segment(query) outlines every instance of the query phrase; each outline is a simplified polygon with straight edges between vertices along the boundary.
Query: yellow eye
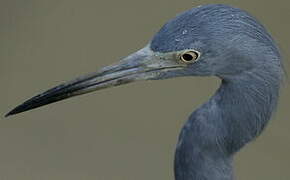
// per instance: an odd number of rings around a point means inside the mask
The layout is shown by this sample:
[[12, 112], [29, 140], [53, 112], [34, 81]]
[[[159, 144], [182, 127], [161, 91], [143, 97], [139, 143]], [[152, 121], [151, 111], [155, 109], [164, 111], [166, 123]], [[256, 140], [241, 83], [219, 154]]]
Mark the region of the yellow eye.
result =
[[199, 57], [200, 53], [195, 51], [187, 51], [183, 53], [180, 55], [180, 60], [186, 63], [192, 63], [196, 61]]

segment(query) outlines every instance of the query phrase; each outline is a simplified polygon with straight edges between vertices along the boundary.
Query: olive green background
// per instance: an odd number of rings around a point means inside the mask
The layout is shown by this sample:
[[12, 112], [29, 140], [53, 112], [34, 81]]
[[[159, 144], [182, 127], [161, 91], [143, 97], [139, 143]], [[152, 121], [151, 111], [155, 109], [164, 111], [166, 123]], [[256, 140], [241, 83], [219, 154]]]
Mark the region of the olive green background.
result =
[[[290, 1], [242, 0], [214, 1], [205, 0], [201, 1], [183, 0], [168, 1], [164, 0], [125, 0], [119, 1], [97, 0], [1, 0], [0, 7], [0, 79], [1, 85], [0, 102], [0, 180], [143, 180], [154, 179], [173, 180], [173, 159], [176, 141], [182, 125], [192, 111], [208, 99], [218, 87], [220, 81], [216, 78], [180, 78], [160, 81], [140, 82], [105, 90], [74, 98], [5, 119], [4, 114], [28, 98], [58, 84], [84, 74], [95, 71], [101, 67], [115, 62], [119, 59], [143, 47], [165, 22], [181, 12], [201, 4], [216, 3], [226, 3], [245, 9], [258, 18], [268, 29], [277, 41], [285, 58], [285, 66], [289, 71], [290, 22]], [[290, 94], [289, 79], [286, 79], [277, 112], [263, 135], [243, 149], [235, 158], [235, 168], [237, 179], [252, 180], [290, 180], [290, 133], [289, 106]]]

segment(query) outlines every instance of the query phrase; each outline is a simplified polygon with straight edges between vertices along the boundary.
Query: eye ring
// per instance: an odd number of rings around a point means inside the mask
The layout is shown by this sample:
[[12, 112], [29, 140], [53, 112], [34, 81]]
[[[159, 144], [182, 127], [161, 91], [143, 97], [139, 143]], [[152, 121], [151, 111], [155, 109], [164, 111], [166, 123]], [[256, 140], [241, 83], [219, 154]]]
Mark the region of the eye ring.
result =
[[179, 58], [182, 62], [187, 63], [192, 63], [197, 61], [200, 55], [200, 53], [196, 51], [191, 50], [189, 51], [183, 52], [180, 56]]

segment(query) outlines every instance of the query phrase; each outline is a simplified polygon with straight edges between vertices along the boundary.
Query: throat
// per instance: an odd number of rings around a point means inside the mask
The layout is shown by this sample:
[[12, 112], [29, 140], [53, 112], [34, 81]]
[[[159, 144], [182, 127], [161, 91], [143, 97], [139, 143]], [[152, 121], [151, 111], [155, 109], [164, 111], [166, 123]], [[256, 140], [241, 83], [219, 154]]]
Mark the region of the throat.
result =
[[258, 75], [247, 74], [241, 78], [222, 80], [221, 86], [210, 100], [195, 111], [192, 114], [182, 129], [177, 146], [175, 156], [175, 180], [233, 180], [232, 165], [232, 161], [233, 155], [237, 152], [246, 144], [261, 134], [271, 117], [272, 113], [276, 107], [278, 96], [280, 83], [280, 79], [269, 79], [265, 81]]

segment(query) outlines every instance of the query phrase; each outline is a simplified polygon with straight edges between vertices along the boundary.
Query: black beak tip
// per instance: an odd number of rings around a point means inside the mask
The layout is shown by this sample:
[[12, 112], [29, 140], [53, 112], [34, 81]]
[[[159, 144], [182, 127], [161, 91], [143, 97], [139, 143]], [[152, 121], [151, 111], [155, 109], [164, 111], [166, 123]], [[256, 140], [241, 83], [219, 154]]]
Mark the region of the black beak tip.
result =
[[16, 108], [10, 111], [6, 114], [5, 115], [4, 117], [6, 118], [10, 116], [14, 115], [21, 112], [18, 110], [16, 109], [18, 108]]
[[5, 115], [4, 117], [6, 118], [12, 115], [14, 115], [10, 112], [6, 114]]
[[6, 118], [10, 116], [15, 115], [22, 112], [29, 110], [30, 109], [26, 107], [26, 106], [22, 104], [18, 106], [13, 109], [7, 113], [4, 117]]

